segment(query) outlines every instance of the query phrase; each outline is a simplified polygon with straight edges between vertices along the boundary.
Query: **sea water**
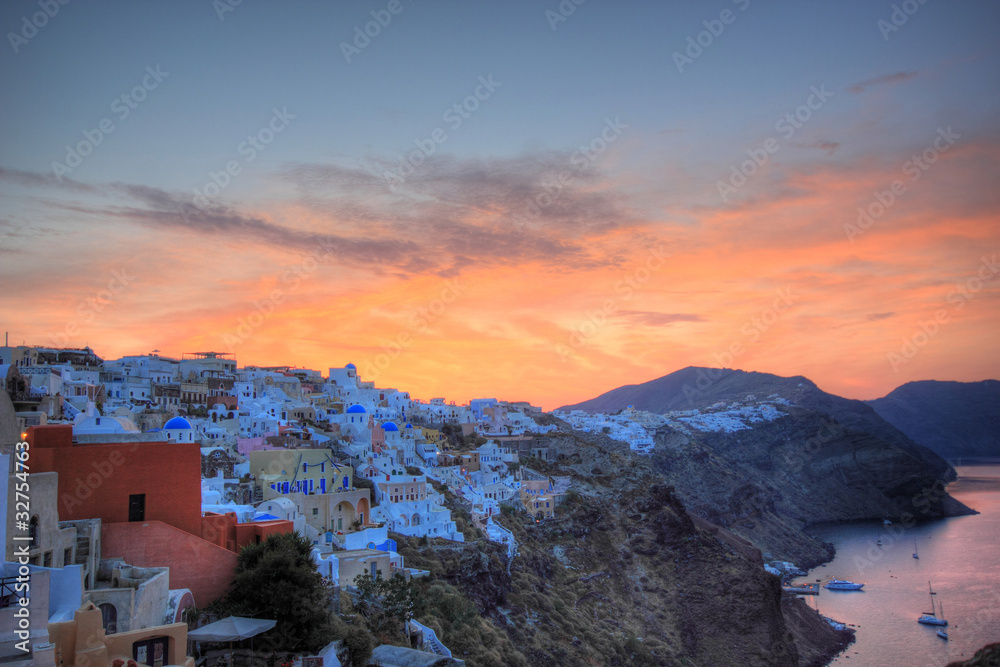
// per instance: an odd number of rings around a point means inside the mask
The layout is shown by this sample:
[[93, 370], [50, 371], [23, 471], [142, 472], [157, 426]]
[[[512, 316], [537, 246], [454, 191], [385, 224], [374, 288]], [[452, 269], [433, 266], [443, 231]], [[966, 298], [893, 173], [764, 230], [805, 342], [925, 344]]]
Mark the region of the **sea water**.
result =
[[[836, 546], [835, 560], [799, 579], [807, 581], [835, 578], [866, 584], [861, 592], [821, 590], [820, 596], [805, 596], [823, 615], [856, 628], [856, 641], [830, 664], [839, 665], [940, 667], [951, 661], [967, 659], [987, 643], [1000, 642], [1000, 465], [955, 465], [960, 478], [948, 486], [949, 494], [981, 514], [912, 525], [872, 523], [819, 527], [810, 532]], [[928, 583], [933, 585], [935, 611], [942, 605], [950, 640], [937, 637], [938, 628], [917, 623], [919, 615], [932, 611]], [[919, 559], [912, 558], [915, 543]]]

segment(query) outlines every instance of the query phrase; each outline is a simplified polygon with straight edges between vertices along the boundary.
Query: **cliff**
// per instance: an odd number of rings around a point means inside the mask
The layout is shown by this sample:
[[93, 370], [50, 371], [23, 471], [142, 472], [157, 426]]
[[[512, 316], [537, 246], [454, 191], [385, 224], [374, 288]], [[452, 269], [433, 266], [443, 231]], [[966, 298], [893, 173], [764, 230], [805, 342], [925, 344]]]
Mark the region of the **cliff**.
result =
[[[831, 558], [830, 547], [805, 534], [803, 528], [812, 523], [870, 520], [890, 517], [898, 521], [916, 521], [973, 512], [947, 495], [944, 485], [956, 477], [949, 463], [884, 420], [868, 404], [828, 394], [804, 377], [785, 378], [763, 373], [690, 367], [650, 382], [616, 389], [589, 401], [561, 409], [612, 412], [629, 407], [673, 416], [672, 425], [658, 429], [652, 463], [695, 514], [740, 535], [774, 557], [792, 561], [806, 568]], [[740, 430], [689, 428], [681, 414], [709, 415], [733, 405], [754, 405], [769, 401], [779, 418], [752, 422]]]
[[478, 541], [463, 545], [438, 544], [421, 548], [413, 539], [399, 546], [409, 565], [430, 569], [438, 579], [436, 586], [451, 586], [474, 604], [479, 615], [505, 636], [502, 641], [489, 635], [492, 646], [485, 650], [441, 614], [418, 619], [441, 632], [443, 642], [471, 664], [590, 665], [821, 665], [850, 641], [851, 633], [835, 631], [802, 601], [781, 592], [779, 579], [765, 572], [760, 552], [747, 541], [688, 512], [679, 496], [649, 461], [639, 459], [611, 439], [590, 440], [561, 434], [561, 440], [573, 440], [573, 451], [547, 473], [571, 478], [571, 490], [554, 519], [540, 523], [520, 512], [506, 511], [496, 520], [515, 534], [520, 548], [507, 573], [504, 556]]

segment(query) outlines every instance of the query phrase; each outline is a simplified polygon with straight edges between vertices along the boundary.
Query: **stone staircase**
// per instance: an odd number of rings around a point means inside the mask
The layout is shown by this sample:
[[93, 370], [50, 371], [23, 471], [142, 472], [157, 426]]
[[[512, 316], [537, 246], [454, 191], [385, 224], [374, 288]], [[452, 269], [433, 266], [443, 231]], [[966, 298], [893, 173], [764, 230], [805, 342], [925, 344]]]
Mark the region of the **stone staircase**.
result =
[[509, 576], [513, 560], [518, 553], [518, 545], [513, 533], [494, 521], [492, 517], [487, 517], [486, 529], [487, 535], [491, 541], [501, 543], [507, 545], [508, 561], [507, 570]]
[[452, 657], [452, 653], [438, 638], [433, 630], [425, 626], [414, 620], [409, 620], [409, 631], [413, 633], [419, 633], [422, 638], [423, 648], [433, 653], [450, 658]]

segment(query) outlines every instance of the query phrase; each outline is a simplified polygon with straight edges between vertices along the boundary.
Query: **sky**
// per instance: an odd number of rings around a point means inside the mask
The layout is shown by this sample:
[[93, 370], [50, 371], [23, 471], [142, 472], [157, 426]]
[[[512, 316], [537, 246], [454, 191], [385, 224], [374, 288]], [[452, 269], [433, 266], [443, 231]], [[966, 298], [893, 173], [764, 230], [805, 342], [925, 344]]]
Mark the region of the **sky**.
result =
[[354, 362], [362, 378], [421, 397], [526, 399], [549, 410], [694, 365], [807, 376], [826, 391], [853, 398], [876, 398], [907, 382], [926, 379], [973, 381], [1000, 377], [1000, 42], [1000, 5], [985, 0], [626, 2], [287, 1], [76, 2], [10, 0], [0, 6], [0, 325], [12, 344], [92, 348], [105, 359], [145, 353], [230, 352], [243, 364], [286, 365], [322, 370]]

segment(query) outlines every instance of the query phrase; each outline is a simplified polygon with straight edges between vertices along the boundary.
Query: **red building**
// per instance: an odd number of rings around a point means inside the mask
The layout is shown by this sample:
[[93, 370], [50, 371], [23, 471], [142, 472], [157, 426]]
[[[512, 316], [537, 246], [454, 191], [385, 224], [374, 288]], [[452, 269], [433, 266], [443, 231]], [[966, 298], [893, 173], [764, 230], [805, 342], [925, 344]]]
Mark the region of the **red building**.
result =
[[249, 524], [237, 524], [235, 515], [201, 514], [201, 452], [198, 444], [159, 441], [116, 443], [74, 443], [71, 425], [46, 425], [30, 427], [27, 433], [31, 472], [58, 472], [58, 512], [60, 520], [100, 518], [102, 522], [102, 557], [120, 557], [138, 567], [168, 566], [171, 588], [190, 588], [199, 606], [205, 606], [223, 594], [233, 579], [237, 549], [275, 533], [292, 532], [294, 526], [288, 521], [273, 521]]

